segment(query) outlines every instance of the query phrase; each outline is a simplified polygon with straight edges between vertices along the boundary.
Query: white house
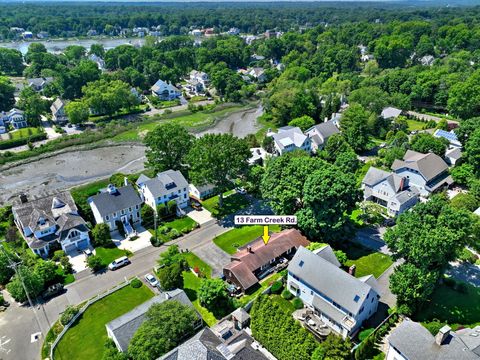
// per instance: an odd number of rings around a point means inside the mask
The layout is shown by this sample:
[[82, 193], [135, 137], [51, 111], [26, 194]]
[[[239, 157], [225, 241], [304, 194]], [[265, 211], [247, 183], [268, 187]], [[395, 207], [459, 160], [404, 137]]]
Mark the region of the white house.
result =
[[57, 194], [38, 199], [28, 201], [26, 197], [22, 197], [22, 203], [12, 207], [15, 222], [25, 240], [32, 251], [39, 256], [46, 257], [54, 243], [59, 243], [62, 249], [66, 252], [78, 249], [83, 249], [90, 246], [89, 231], [83, 218], [79, 215], [74, 201], [69, 192], [62, 192]]
[[194, 198], [199, 200], [203, 200], [216, 194], [214, 185], [212, 184], [207, 184], [202, 186], [193, 184], [194, 183], [190, 183], [189, 186], [189, 195]]
[[110, 184], [106, 189], [102, 189], [100, 193], [89, 198], [88, 202], [93, 213], [97, 224], [104, 223], [108, 225], [111, 231], [118, 229], [118, 222], [122, 223], [127, 235], [134, 233], [133, 224], [141, 224], [141, 216], [140, 211], [143, 201], [135, 190], [132, 185], [128, 185], [118, 188]]
[[435, 336], [419, 323], [406, 319], [391, 331], [386, 340], [388, 348], [386, 358], [386, 360], [424, 360], [428, 359], [463, 360], [476, 360], [480, 359], [480, 326], [473, 328], [465, 328], [454, 332], [448, 325], [443, 326]]
[[247, 74], [254, 78], [256, 81], [261, 83], [265, 81], [266, 81], [266, 77], [265, 70], [261, 67], [255, 67], [247, 69]]
[[342, 269], [331, 248], [328, 245], [313, 252], [303, 247], [299, 248], [288, 266], [287, 288], [295, 296], [299, 297], [303, 302], [322, 322], [344, 338], [354, 335], [360, 328], [363, 322], [372, 316], [377, 311], [379, 296], [377, 280], [371, 275], [360, 278], [356, 278]]
[[364, 193], [364, 200], [369, 201], [373, 201], [386, 208], [389, 215], [394, 216], [399, 215], [413, 206], [419, 201], [420, 194], [416, 187], [410, 187], [409, 185], [408, 178], [373, 167], [370, 167], [362, 181], [362, 186]]
[[385, 119], [391, 119], [393, 120], [397, 118], [401, 115], [402, 111], [403, 110], [392, 107], [387, 107], [383, 109], [381, 113], [381, 117]]
[[425, 154], [410, 150], [407, 150], [402, 161], [397, 159], [393, 162], [391, 169], [400, 177], [408, 179], [409, 185], [417, 188], [422, 196], [427, 196], [431, 193], [436, 191], [441, 188], [450, 186], [454, 181], [448, 172], [448, 166], [444, 160], [436, 154], [432, 153]]
[[24, 112], [21, 110], [14, 108], [7, 112], [0, 112], [0, 125], [5, 127], [6, 128], [7, 128], [9, 124], [15, 129], [17, 129], [24, 128], [28, 126], [28, 124], [24, 116]]
[[279, 155], [296, 150], [302, 150], [306, 151], [310, 153], [311, 149], [311, 139], [302, 132], [300, 128], [290, 126], [286, 126], [278, 129], [278, 133], [271, 135], [274, 141], [274, 144], [276, 151]]
[[208, 75], [204, 72], [199, 71], [195, 70], [192, 70], [189, 75], [189, 77], [187, 80], [188, 85], [189, 89], [192, 93], [198, 94], [205, 93], [206, 89], [208, 88], [210, 84], [210, 80]]
[[152, 95], [159, 97], [162, 100], [173, 100], [178, 98], [181, 96], [181, 92], [172, 84], [170, 82], [166, 82], [162, 80], [159, 80], [151, 87]]
[[96, 63], [98, 68], [103, 71], [105, 68], [105, 62], [102, 58], [95, 54], [91, 54], [88, 59]]
[[50, 109], [52, 113], [52, 121], [57, 122], [55, 123], [63, 124], [67, 122], [68, 121], [68, 117], [65, 111], [65, 103], [62, 99], [58, 98], [52, 103]]
[[180, 171], [176, 170], [168, 170], [158, 174], [155, 178], [151, 179], [144, 175], [138, 179], [136, 183], [139, 189], [139, 191], [146, 204], [156, 210], [157, 206], [161, 204], [166, 204], [171, 200], [175, 200], [177, 204], [178, 208], [182, 209], [189, 205], [189, 186], [187, 181]]
[[323, 149], [329, 137], [335, 134], [341, 133], [340, 131], [333, 121], [328, 121], [323, 123], [315, 125], [307, 130], [305, 134], [311, 139], [311, 151], [315, 153], [316, 152]]

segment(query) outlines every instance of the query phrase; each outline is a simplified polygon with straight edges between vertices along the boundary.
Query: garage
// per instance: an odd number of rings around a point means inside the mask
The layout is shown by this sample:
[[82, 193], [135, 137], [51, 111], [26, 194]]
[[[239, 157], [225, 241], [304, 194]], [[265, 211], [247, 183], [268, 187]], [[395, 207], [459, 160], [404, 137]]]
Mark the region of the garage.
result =
[[85, 240], [82, 240], [76, 243], [76, 247], [81, 250], [82, 250], [88, 247], [89, 245], [89, 241], [87, 239], [83, 239]]
[[76, 248], [75, 244], [70, 244], [64, 247], [64, 251], [67, 253], [71, 252], [76, 251], [77, 247]]

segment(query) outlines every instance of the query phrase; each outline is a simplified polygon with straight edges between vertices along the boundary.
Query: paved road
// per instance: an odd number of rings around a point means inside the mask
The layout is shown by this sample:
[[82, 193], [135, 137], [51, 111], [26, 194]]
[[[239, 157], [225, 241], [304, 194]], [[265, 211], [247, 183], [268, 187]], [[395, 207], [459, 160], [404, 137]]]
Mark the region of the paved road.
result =
[[[40, 329], [31, 308], [19, 306], [13, 302], [10, 309], [0, 315], [0, 360], [34, 360], [39, 358], [39, 354], [43, 340], [43, 336], [37, 341], [31, 343], [31, 335], [40, 331], [44, 334], [64, 310], [67, 305], [75, 305], [109, 289], [125, 279], [135, 276], [141, 276], [150, 271], [155, 266], [160, 254], [167, 249], [167, 245], [156, 248], [149, 247], [139, 251], [131, 258], [131, 264], [116, 271], [107, 271], [97, 274], [92, 274], [88, 271], [82, 272], [76, 282], [67, 286], [64, 294], [50, 300], [41, 307], [36, 307], [36, 312], [39, 319]], [[178, 244], [181, 249], [188, 249], [193, 252], [203, 252], [204, 247], [208, 248], [213, 238], [222, 233], [229, 230], [228, 226], [220, 225], [213, 221], [204, 225], [200, 228], [172, 242]], [[212, 264], [218, 272], [218, 267]], [[205, 259], [207, 262], [212, 259]]]
[[446, 274], [450, 275], [459, 280], [470, 284], [476, 287], [480, 287], [480, 266], [468, 263], [458, 262], [450, 263], [451, 267], [446, 272]]

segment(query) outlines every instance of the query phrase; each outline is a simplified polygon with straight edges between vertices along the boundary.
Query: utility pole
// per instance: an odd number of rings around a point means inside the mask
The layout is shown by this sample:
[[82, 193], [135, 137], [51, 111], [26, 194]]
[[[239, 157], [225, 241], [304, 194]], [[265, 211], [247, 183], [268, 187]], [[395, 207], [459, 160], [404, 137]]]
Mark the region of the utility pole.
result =
[[29, 294], [26, 286], [22, 276], [18, 268], [21, 265], [22, 261], [14, 262], [9, 256], [7, 252], [4, 248], [3, 243], [6, 240], [2, 240], [1, 242], [0, 240], [0, 247], [7, 258], [7, 259], [9, 263], [9, 267], [13, 269], [19, 280], [22, 285], [23, 288], [27, 297], [29, 304], [33, 311], [39, 330], [43, 335], [45, 333], [44, 332], [39, 319], [37, 312], [36, 312], [34, 304]]

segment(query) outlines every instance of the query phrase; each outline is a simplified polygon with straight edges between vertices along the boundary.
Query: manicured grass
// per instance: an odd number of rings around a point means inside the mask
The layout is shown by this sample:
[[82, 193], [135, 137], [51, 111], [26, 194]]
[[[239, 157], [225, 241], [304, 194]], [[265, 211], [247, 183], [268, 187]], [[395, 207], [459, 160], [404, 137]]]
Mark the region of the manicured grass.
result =
[[362, 227], [364, 224], [363, 220], [359, 219], [359, 216], [363, 213], [361, 209], [355, 209], [349, 216], [353, 223], [360, 227]]
[[411, 119], [407, 119], [408, 128], [406, 129], [409, 131], [416, 131], [423, 130], [425, 127], [426, 123], [421, 121]]
[[186, 217], [176, 219], [170, 222], [163, 224], [163, 226], [166, 226], [172, 229], [175, 229], [181, 233], [186, 233], [191, 231], [196, 228], [198, 224], [192, 219], [187, 216], [184, 216]]
[[121, 257], [132, 255], [129, 251], [117, 248], [118, 247], [110, 248], [97, 247], [95, 250], [96, 250], [96, 255], [100, 257], [102, 260], [102, 265], [106, 267], [109, 264], [114, 260]]
[[75, 280], [75, 278], [73, 274], [65, 274], [62, 267], [59, 265], [56, 271], [56, 273], [63, 284], [66, 285], [74, 282]]
[[280, 308], [288, 312], [288, 313], [292, 313], [295, 311], [295, 307], [293, 305], [291, 301], [285, 299], [280, 295], [276, 294], [272, 294], [271, 297], [273, 301], [274, 302], [278, 304]]
[[200, 314], [207, 325], [210, 326], [214, 325], [218, 320], [212, 313], [202, 306], [201, 306], [197, 297], [197, 291], [201, 283], [201, 279], [194, 274], [190, 271], [183, 272], [184, 282], [184, 290], [189, 298], [196, 309]]
[[30, 136], [39, 134], [44, 132], [41, 129], [32, 127], [26, 127], [28, 128], [24, 128], [13, 131], [9, 133], [12, 140], [15, 139], [21, 139], [30, 137]]
[[205, 277], [210, 278], [212, 270], [210, 266], [196, 255], [193, 252], [183, 253], [183, 258], [187, 261], [188, 265], [193, 269], [197, 267]]
[[250, 205], [250, 202], [246, 196], [236, 193], [226, 192], [228, 193], [224, 193], [223, 204], [221, 208], [219, 208], [219, 196], [217, 195], [201, 202], [204, 208], [211, 212], [213, 217], [221, 218], [225, 216], [236, 212]]
[[354, 264], [356, 265], [356, 277], [360, 277], [372, 274], [377, 278], [387, 269], [393, 264], [393, 260], [389, 256], [366, 248], [354, 243], [349, 243], [342, 249], [347, 254], [348, 260], [345, 266], [349, 267]]
[[233, 112], [242, 110], [248, 107], [236, 105], [215, 111], [201, 111], [194, 113], [190, 113], [179, 116], [175, 116], [171, 118], [159, 117], [152, 117], [152, 121], [140, 125], [135, 129], [129, 130], [113, 137], [113, 141], [138, 141], [146, 135], [146, 133], [152, 130], [161, 123], [174, 122], [189, 129], [194, 129], [207, 127], [213, 124], [217, 120], [226, 116]]
[[430, 321], [437, 319], [442, 322], [446, 322], [451, 325], [460, 326], [458, 325], [471, 326], [480, 323], [480, 289], [469, 284], [465, 284], [466, 292], [463, 293], [450, 287], [445, 284], [440, 284], [435, 290], [428, 301], [416, 315], [414, 320], [424, 322]]
[[260, 284], [249, 290], [248, 293], [241, 297], [238, 301], [238, 305], [240, 306], [244, 306], [261, 294], [266, 289], [274, 282], [281, 278], [281, 275], [278, 273], [274, 273], [269, 276], [261, 281]]
[[127, 286], [100, 300], [89, 307], [86, 311], [66, 333], [58, 345], [55, 350], [55, 359], [60, 360], [69, 360], [71, 359], [80, 360], [101, 359], [104, 351], [104, 344], [107, 339], [107, 335], [105, 325], [114, 319], [128, 312], [137, 306], [143, 303], [155, 295], [144, 285], [139, 288], [134, 288]]
[[[241, 227], [235, 228], [227, 232], [220, 235], [213, 240], [216, 245], [229, 254], [234, 254], [238, 248], [250, 242], [263, 235], [263, 226], [245, 226]], [[269, 232], [279, 232], [282, 228], [278, 225], [269, 226]]]

